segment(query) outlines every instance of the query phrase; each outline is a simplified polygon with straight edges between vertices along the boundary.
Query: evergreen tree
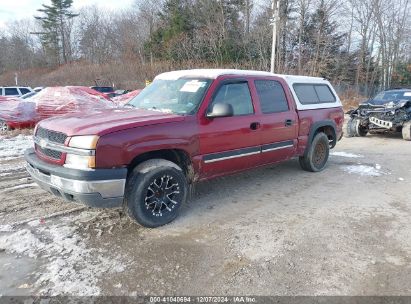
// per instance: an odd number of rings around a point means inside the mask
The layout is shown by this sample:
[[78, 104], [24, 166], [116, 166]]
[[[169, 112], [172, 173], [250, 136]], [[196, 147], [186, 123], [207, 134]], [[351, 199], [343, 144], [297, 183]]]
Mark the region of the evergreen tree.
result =
[[338, 60], [341, 56], [342, 51], [341, 49], [343, 45], [346, 33], [341, 33], [337, 31], [337, 24], [335, 21], [331, 21], [331, 18], [327, 11], [323, 0], [322, 0], [319, 6], [309, 17], [307, 21], [304, 25], [302, 44], [303, 52], [304, 56], [303, 63], [306, 67], [306, 73], [315, 76], [320, 76], [332, 79], [335, 69], [338, 69]]
[[392, 86], [395, 87], [404, 87], [411, 88], [411, 60], [407, 61], [409, 62], [404, 62], [398, 65], [397, 69], [393, 74]]
[[245, 4], [245, 0], [219, 0], [223, 12], [224, 24], [224, 31], [225, 33], [223, 42], [221, 47], [222, 49], [223, 58], [222, 58], [224, 62], [237, 62], [245, 57], [243, 41], [245, 36], [242, 16]]
[[39, 33], [42, 43], [46, 50], [50, 51], [55, 57], [58, 63], [61, 63], [60, 56], [65, 64], [69, 61], [68, 48], [70, 38], [67, 32], [67, 24], [69, 20], [79, 15], [72, 13], [71, 8], [73, 0], [51, 0], [51, 5], [42, 4], [43, 8], [37, 10], [45, 15], [43, 16], [35, 16], [36, 19], [40, 21], [43, 31]]
[[156, 58], [172, 59], [177, 60], [186, 59], [188, 58], [181, 58], [180, 53], [178, 50], [179, 46], [178, 39], [185, 35], [192, 36], [193, 23], [191, 22], [192, 18], [189, 4], [187, 0], [167, 0], [164, 4], [163, 8], [159, 15], [161, 25], [157, 30], [152, 33], [150, 41], [146, 45], [146, 49], [150, 50]]
[[[243, 41], [247, 30], [244, 25], [246, 17], [243, 12], [246, 4], [246, 0], [167, 0], [164, 4], [160, 16], [159, 28], [151, 34], [149, 41], [146, 45], [146, 49], [156, 57], [161, 59], [184, 60], [191, 60], [195, 58], [207, 61], [214, 61], [217, 56], [219, 63], [228, 62], [236, 62], [240, 59], [245, 58], [245, 54]], [[191, 50], [195, 48], [196, 54], [188, 53], [187, 49]], [[186, 47], [184, 52], [182, 52], [182, 46], [183, 42]], [[248, 3], [248, 9], [252, 4]], [[197, 37], [200, 33], [203, 37]], [[209, 42], [213, 39], [213, 43]]]

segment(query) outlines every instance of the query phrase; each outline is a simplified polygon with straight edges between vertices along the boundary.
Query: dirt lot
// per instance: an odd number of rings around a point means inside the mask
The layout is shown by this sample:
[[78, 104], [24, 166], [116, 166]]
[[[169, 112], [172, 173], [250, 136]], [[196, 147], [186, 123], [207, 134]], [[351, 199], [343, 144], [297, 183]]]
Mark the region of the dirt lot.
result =
[[201, 184], [196, 189], [194, 196], [174, 223], [158, 229], [147, 229], [134, 224], [117, 210], [95, 210], [64, 202], [44, 192], [31, 182], [25, 171], [21, 153], [30, 142], [30, 138], [23, 136], [12, 139], [0, 138], [0, 295], [56, 294], [149, 295], [175, 294], [183, 295], [411, 295], [411, 200], [410, 196], [411, 176], [411, 143], [403, 141], [400, 137], [386, 135], [344, 139], [334, 149], [327, 169], [320, 173], [309, 173], [301, 170], [296, 160]]

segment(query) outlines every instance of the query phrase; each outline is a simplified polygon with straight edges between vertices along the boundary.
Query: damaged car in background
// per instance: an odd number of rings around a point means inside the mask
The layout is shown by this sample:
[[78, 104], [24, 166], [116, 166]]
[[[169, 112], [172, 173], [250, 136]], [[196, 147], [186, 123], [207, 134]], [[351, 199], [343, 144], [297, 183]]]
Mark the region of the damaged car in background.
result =
[[392, 132], [402, 132], [402, 136], [404, 140], [411, 140], [411, 89], [389, 89], [391, 90], [382, 91], [373, 98], [359, 105], [357, 109], [351, 110], [347, 113], [351, 116], [347, 123], [345, 132], [348, 137], [356, 137], [365, 136], [369, 133], [373, 133], [373, 134], [391, 131]]

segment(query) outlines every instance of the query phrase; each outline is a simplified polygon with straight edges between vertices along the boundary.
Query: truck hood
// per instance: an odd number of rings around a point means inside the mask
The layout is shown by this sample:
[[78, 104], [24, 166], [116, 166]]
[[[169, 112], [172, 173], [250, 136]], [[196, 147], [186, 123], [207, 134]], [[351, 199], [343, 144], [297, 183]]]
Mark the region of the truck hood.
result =
[[410, 104], [411, 106], [411, 101], [407, 100], [395, 100], [383, 102], [375, 102], [371, 100], [372, 101], [365, 102], [360, 104], [359, 107], [361, 108], [365, 108], [369, 107], [370, 108], [375, 108], [396, 109], [404, 107], [409, 107]]
[[101, 136], [106, 134], [131, 128], [139, 127], [156, 124], [180, 121], [184, 120], [184, 116], [166, 113], [158, 111], [127, 108], [117, 108], [100, 111], [90, 114], [91, 113], [85, 114], [79, 113], [66, 115], [47, 119], [40, 122], [39, 125], [44, 128], [64, 133], [69, 136], [80, 135], [97, 135]]
[[369, 105], [378, 106], [393, 105], [402, 104], [402, 106], [410, 100], [400, 99], [383, 100], [379, 100], [371, 99], [360, 104], [363, 105]]

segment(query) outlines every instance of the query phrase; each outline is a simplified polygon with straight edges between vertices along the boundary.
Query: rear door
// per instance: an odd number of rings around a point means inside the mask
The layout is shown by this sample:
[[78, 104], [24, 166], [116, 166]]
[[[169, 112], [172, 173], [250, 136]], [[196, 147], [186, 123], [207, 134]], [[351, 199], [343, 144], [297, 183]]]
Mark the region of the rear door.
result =
[[[235, 79], [231, 78], [218, 83], [214, 89], [210, 88], [212, 94], [206, 104], [199, 113], [200, 151], [202, 158], [202, 177], [206, 178], [239, 171], [256, 166], [260, 163], [260, 146], [259, 125], [255, 109], [255, 104], [251, 96], [249, 81], [245, 79]], [[218, 102], [229, 103], [233, 106], [235, 116], [210, 119], [206, 117], [206, 114], [213, 104]]]
[[294, 156], [297, 144], [298, 130], [298, 117], [292, 101], [292, 97], [285, 83], [282, 79], [275, 77], [254, 79], [253, 84], [253, 88], [257, 96], [260, 112], [259, 121], [261, 125], [261, 140], [262, 146], [261, 163], [266, 164], [284, 160]]

